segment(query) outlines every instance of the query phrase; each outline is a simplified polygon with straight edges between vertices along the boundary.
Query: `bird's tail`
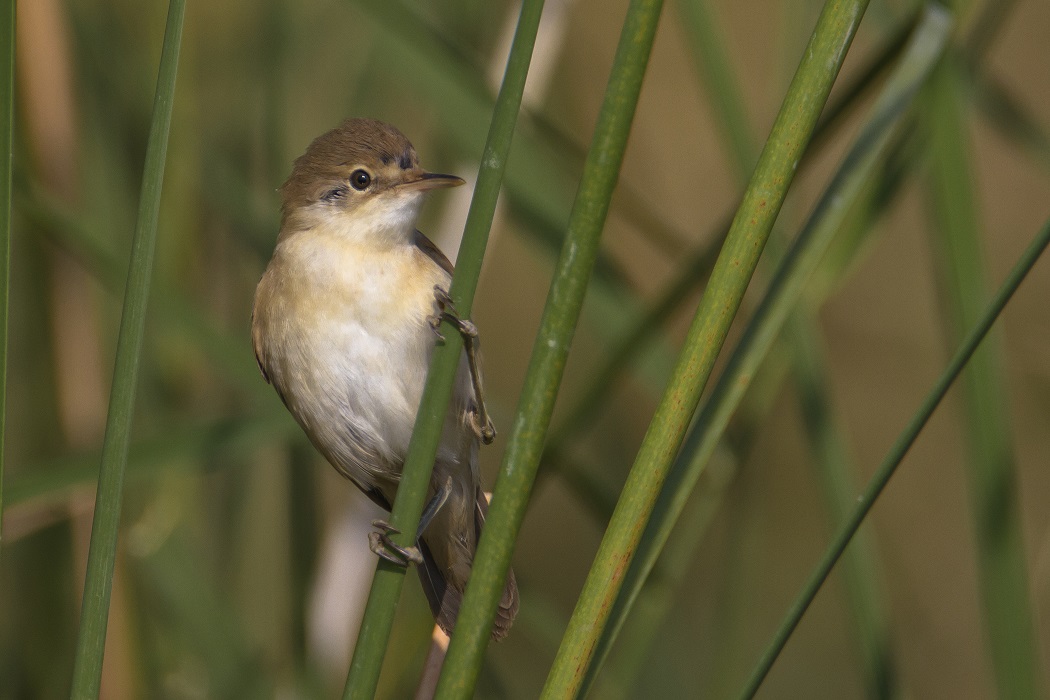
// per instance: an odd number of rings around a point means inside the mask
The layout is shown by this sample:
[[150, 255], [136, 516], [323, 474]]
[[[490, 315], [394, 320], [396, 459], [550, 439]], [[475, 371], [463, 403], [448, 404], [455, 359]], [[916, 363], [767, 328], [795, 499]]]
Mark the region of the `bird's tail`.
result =
[[[423, 589], [437, 624], [446, 634], [451, 635], [457, 618], [464, 591], [453, 582], [436, 560], [426, 542], [422, 538], [418, 545], [423, 558], [423, 564], [417, 568]], [[490, 638], [498, 642], [507, 635], [517, 613], [519, 605], [518, 591], [513, 571], [509, 570], [501, 599], [498, 606]], [[475, 511], [475, 548], [480, 535], [487, 511], [487, 501], [479, 489]]]

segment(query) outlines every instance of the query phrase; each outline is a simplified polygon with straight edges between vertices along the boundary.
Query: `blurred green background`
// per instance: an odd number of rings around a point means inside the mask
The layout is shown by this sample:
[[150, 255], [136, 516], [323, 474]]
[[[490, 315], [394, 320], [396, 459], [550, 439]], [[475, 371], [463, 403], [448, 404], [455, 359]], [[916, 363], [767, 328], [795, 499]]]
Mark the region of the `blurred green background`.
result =
[[[373, 507], [314, 453], [255, 368], [248, 332], [252, 293], [272, 249], [279, 218], [277, 189], [308, 141], [350, 115], [394, 122], [414, 143], [426, 168], [473, 179], [517, 13], [517, 3], [492, 0], [229, 2], [188, 4], [102, 689], [103, 697], [332, 697], [341, 687], [374, 561], [364, 542]], [[12, 298], [3, 550], [0, 554], [0, 698], [58, 698], [68, 694], [97, 468], [125, 273], [165, 18], [165, 3], [34, 0], [19, 2]], [[542, 474], [513, 559], [522, 593], [522, 613], [509, 640], [490, 649], [478, 697], [530, 698], [538, 693], [602, 533], [601, 504], [613, 498], [633, 459], [701, 290], [701, 275], [644, 355], [621, 374], [587, 426], [557, 430], [629, 323], [662, 292], [693, 252], [711, 244], [734, 207], [820, 9], [819, 2], [667, 2], [594, 278], [555, 417], [558, 465], [573, 464], [570, 480], [553, 467]], [[834, 525], [807, 433], [797, 383], [785, 376], [790, 352], [776, 351], [702, 486], [723, 490], [681, 579], [657, 592], [668, 609], [648, 644], [628, 624], [594, 697], [722, 697], [734, 695], [826, 544]], [[931, 180], [927, 140], [940, 126], [937, 101], [924, 95], [916, 122], [869, 213], [859, 213], [808, 298], [835, 423], [859, 486], [881, 459], [955, 348]], [[508, 430], [627, 1], [548, 0], [525, 103], [473, 313], [484, 343], [486, 375], [497, 426]], [[968, 467], [968, 425], [960, 391], [954, 390], [915, 446], [867, 525], [893, 676], [889, 693], [919, 698], [985, 698], [996, 688], [981, 605]], [[966, 281], [974, 289], [997, 285], [1046, 216], [1050, 187], [1050, 53], [1044, 44], [1050, 6], [1030, 1], [959, 9], [962, 145], [970, 196], [938, 205], [969, 213], [981, 237], [983, 278]], [[1008, 400], [989, 409], [1005, 420], [1012, 447], [1036, 648], [1046, 684], [1050, 576], [1050, 266], [1043, 260], [1006, 310], [994, 342]], [[843, 581], [834, 574], [772, 671], [765, 697], [849, 698], [873, 696]], [[432, 625], [417, 582], [407, 582], [379, 693], [386, 698], [412, 693]], [[774, 233], [781, 247], [795, 234], [854, 134], [868, 93], [802, 170]], [[873, 2], [839, 80], [852, 81], [906, 23], [914, 3]], [[465, 188], [431, 198], [419, 226], [453, 258], [471, 192]], [[503, 445], [499, 439], [481, 454], [489, 488]], [[712, 53], [724, 47], [729, 87], [712, 80]], [[755, 302], [772, 272], [766, 265], [751, 284]], [[736, 93], [743, 113], [724, 116]]]

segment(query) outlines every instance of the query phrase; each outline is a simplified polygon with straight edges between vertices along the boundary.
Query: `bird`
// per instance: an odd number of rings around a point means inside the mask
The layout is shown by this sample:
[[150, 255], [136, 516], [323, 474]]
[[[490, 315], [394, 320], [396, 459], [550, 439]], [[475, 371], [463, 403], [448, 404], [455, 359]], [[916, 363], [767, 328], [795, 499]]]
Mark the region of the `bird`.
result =
[[[251, 336], [258, 367], [318, 451], [342, 475], [388, 512], [394, 501], [434, 348], [445, 340], [438, 330], [442, 320], [448, 320], [464, 336], [464, 345], [414, 547], [400, 547], [388, 535], [398, 532], [383, 520], [374, 521], [368, 544], [375, 554], [404, 567], [414, 562], [437, 625], [447, 634], [452, 634], [487, 510], [478, 467], [479, 445], [491, 442], [496, 434], [485, 407], [476, 326], [458, 315], [448, 293], [454, 267], [437, 246], [415, 228], [419, 210], [427, 191], [463, 185], [462, 178], [425, 171], [411, 142], [394, 126], [368, 118], [350, 118], [312, 141], [280, 189], [282, 201], [280, 227], [274, 251], [254, 293]], [[508, 574], [491, 633], [495, 641], [506, 637], [520, 604], [513, 571]]]

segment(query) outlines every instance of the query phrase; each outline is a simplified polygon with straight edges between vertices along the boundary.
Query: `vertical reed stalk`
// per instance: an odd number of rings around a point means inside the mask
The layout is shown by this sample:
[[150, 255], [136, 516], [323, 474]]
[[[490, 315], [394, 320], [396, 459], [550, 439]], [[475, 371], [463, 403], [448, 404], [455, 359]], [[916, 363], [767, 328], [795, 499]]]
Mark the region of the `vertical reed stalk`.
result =
[[525, 514], [568, 354], [597, 252], [612, 193], [615, 188], [662, 7], [662, 0], [632, 0], [625, 18], [606, 91], [568, 225], [568, 230], [549, 292], [490, 509], [455, 632], [438, 689], [438, 697], [470, 697], [478, 677], [482, 656], [505, 580], [515, 540]]
[[[1020, 513], [1016, 469], [1002, 352], [996, 334], [977, 351], [962, 377], [963, 421], [978, 565], [978, 577], [993, 673], [1001, 698], [1041, 698], [1042, 671], [1039, 666]], [[974, 326], [987, 299], [979, 215], [975, 198], [960, 65], [954, 60], [944, 60], [936, 72], [927, 96], [929, 109], [924, 111], [931, 152], [929, 186], [939, 260], [940, 288], [946, 335], [953, 345], [962, 338], [963, 329]]]
[[15, 45], [15, 0], [6, 0], [0, 8], [0, 543], [2, 543], [4, 460], [6, 425], [7, 362], [10, 271], [11, 206], [12, 198], [14, 65]]
[[[466, 317], [470, 312], [507, 159], [510, 150], [543, 6], [543, 0], [527, 0], [523, 3], [500, 92], [497, 98], [457, 261], [457, 268], [449, 291], [457, 310]], [[391, 518], [391, 524], [405, 534], [394, 537], [399, 544], [412, 546], [424, 503], [458, 364], [462, 353], [462, 338], [446, 320], [443, 331], [447, 340], [434, 353]], [[375, 694], [397, 604], [406, 570], [380, 558], [376, 571], [344, 690], [344, 698], [372, 698]]]
[[788, 92], [708, 283], [667, 389], [653, 417], [574, 612], [544, 690], [544, 697], [574, 697], [581, 687], [639, 541], [689, 424], [774, 222], [867, 5], [867, 0], [842, 1], [829, 0], [825, 5]]
[[186, 0], [170, 0], [143, 174], [136, 229], [133, 240], [116, 354], [114, 374], [97, 488], [71, 696], [79, 700], [98, 697], [101, 677], [112, 582], [117, 546], [124, 477], [127, 461], [156, 237], [156, 233]]

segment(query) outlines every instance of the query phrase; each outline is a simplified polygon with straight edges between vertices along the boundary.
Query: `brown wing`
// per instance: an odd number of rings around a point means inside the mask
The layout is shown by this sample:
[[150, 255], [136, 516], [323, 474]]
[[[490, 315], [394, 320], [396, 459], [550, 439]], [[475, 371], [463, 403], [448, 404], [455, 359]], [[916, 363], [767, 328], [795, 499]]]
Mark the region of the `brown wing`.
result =
[[[448, 571], [439, 565], [425, 539], [421, 539], [418, 544], [424, 562], [417, 569], [423, 589], [437, 623], [447, 634], [451, 635], [455, 625], [464, 592], [448, 579]], [[519, 596], [513, 571], [508, 569], [506, 581], [491, 632], [491, 638], [495, 641], [499, 641], [506, 637], [519, 610]], [[475, 510], [475, 546], [479, 539], [487, 511], [487, 500], [479, 487], [477, 491]]]
[[414, 233], [413, 244], [443, 269], [451, 276], [454, 271], [454, 266], [445, 255], [433, 242], [420, 232], [417, 229]]
[[253, 349], [258, 368], [263, 378], [267, 383], [271, 383], [270, 379], [263, 364], [259, 348], [259, 342], [260, 342], [255, 329], [254, 316], [254, 309], [253, 309], [251, 322], [252, 324], [252, 341]]

